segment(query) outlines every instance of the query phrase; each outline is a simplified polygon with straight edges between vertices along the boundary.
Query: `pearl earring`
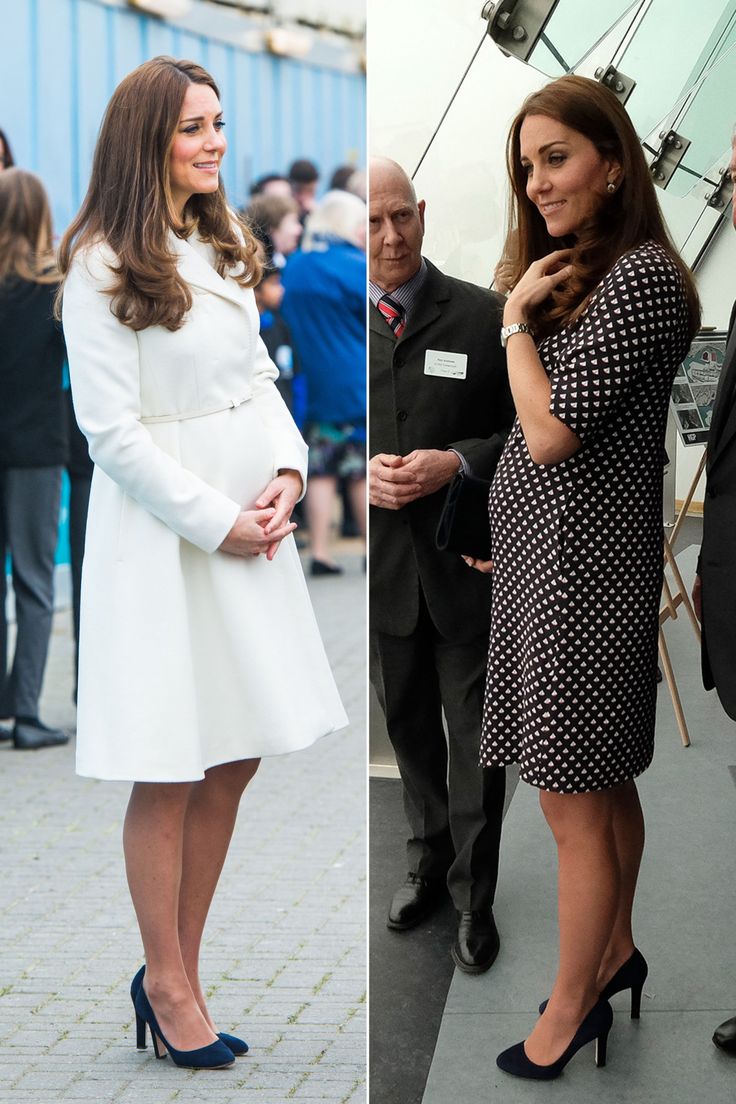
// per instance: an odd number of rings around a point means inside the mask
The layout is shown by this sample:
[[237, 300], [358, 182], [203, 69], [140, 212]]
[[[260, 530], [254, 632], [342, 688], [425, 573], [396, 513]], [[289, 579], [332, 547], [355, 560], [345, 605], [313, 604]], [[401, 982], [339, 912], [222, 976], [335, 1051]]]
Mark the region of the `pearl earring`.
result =
[[616, 190], [616, 186], [614, 182], [613, 181], [609, 181], [607, 185], [607, 190], [609, 194], [613, 194]]

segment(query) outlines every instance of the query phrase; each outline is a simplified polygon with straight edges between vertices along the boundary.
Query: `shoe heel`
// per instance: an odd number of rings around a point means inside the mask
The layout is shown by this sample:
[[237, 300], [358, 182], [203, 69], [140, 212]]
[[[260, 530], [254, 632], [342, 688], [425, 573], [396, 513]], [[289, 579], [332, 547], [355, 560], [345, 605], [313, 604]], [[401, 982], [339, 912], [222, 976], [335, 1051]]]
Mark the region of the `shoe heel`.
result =
[[643, 982], [637, 986], [632, 986], [631, 993], [631, 1019], [639, 1019], [640, 1017], [641, 1000], [643, 987]]
[[607, 1054], [607, 1042], [609, 1031], [606, 1031], [605, 1033], [597, 1037], [595, 1043], [595, 1063], [598, 1068], [605, 1067]]
[[146, 1034], [146, 1021], [136, 1011], [136, 1043], [138, 1051], [147, 1049]]
[[152, 1028], [151, 1034], [155, 1056], [158, 1059], [164, 1059], [167, 1055], [168, 1051], [166, 1046], [153, 1029]]

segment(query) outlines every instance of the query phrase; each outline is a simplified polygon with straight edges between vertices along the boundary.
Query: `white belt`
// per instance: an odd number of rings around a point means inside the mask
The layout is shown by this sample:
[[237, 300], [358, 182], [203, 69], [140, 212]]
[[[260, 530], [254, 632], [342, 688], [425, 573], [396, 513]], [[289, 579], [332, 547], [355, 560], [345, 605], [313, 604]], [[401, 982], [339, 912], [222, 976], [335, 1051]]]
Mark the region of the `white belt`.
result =
[[152, 424], [173, 422], [203, 417], [238, 407], [252, 398], [252, 391], [249, 390], [246, 394], [238, 398], [228, 400], [218, 405], [195, 411], [149, 416], [141, 416], [139, 420], [142, 424]]

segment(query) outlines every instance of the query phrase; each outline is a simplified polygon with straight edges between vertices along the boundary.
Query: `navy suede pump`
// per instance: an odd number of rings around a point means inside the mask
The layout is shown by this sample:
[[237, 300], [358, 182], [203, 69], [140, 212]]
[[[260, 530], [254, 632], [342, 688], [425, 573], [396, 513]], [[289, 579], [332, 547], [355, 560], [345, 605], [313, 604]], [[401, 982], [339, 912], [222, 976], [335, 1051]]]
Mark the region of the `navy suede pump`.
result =
[[600, 999], [586, 1016], [565, 1051], [554, 1063], [547, 1065], [539, 1065], [531, 1061], [526, 1054], [523, 1041], [502, 1052], [497, 1059], [497, 1066], [505, 1072], [518, 1077], [536, 1080], [551, 1080], [559, 1077], [567, 1064], [581, 1048], [591, 1042], [596, 1041], [595, 1058], [596, 1066], [603, 1067], [606, 1063], [607, 1039], [613, 1020], [613, 1012], [607, 1001]]
[[[248, 1053], [249, 1047], [246, 1041], [238, 1037], [221, 1031], [217, 1036], [232, 1052], [235, 1057], [241, 1057]], [[142, 984], [146, 968], [144, 964], [132, 979], [130, 990], [132, 1000], [134, 1004], [137, 993]], [[137, 1027], [137, 1046], [139, 1050], [146, 1049], [145, 1022], [142, 1026], [142, 1035], [140, 1026]]]
[[146, 1049], [146, 1026], [150, 1029], [156, 1059], [164, 1058], [168, 1052], [176, 1065], [184, 1068], [203, 1069], [227, 1068], [233, 1065], [235, 1060], [233, 1052], [220, 1039], [206, 1046], [189, 1050], [178, 1050], [171, 1045], [162, 1033], [144, 989], [141, 976], [133, 1002], [136, 1016], [136, 1036], [138, 1049]]

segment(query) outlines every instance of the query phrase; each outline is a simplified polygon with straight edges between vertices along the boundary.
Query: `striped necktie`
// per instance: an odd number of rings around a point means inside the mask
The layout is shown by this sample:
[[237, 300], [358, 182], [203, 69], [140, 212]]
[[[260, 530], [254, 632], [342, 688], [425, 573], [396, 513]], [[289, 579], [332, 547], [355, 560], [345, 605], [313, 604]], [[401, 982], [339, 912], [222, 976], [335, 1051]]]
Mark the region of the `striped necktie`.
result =
[[405, 311], [401, 305], [389, 295], [385, 294], [378, 302], [377, 306], [389, 326], [397, 338], [401, 336], [406, 327]]

